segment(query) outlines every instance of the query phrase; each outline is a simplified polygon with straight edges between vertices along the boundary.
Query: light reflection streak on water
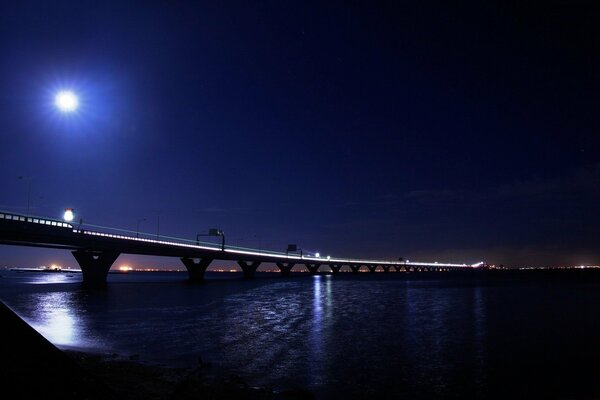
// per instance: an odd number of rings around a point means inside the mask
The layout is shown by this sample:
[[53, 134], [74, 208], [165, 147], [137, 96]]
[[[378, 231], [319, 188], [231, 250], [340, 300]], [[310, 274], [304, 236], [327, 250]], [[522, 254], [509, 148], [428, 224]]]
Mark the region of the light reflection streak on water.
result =
[[32, 276], [33, 280], [25, 282], [28, 284], [48, 284], [65, 283], [77, 281], [77, 279], [81, 279], [81, 276], [73, 278], [73, 275], [67, 275], [60, 273], [41, 273], [40, 275], [33, 277]]
[[311, 376], [316, 380], [320, 374], [320, 370], [322, 369], [323, 345], [323, 338], [322, 334], [323, 326], [323, 306], [321, 290], [322, 288], [322, 277], [316, 274], [313, 278], [313, 291], [312, 314], [311, 325], [309, 334], [311, 366], [317, 369], [311, 371]]
[[332, 275], [328, 275], [327, 274], [325, 283], [326, 291], [326, 319], [329, 325], [331, 323], [332, 313], [332, 302], [331, 289], [331, 285]]
[[313, 385], [319, 385], [324, 383], [327, 379], [326, 372], [327, 366], [325, 361], [328, 360], [328, 350], [326, 347], [329, 342], [330, 328], [333, 324], [333, 318], [332, 311], [333, 307], [332, 294], [332, 275], [326, 275], [323, 276], [317, 275], [313, 277], [313, 290], [312, 313], [311, 325], [309, 335], [310, 351], [311, 380]]
[[29, 322], [38, 332], [55, 345], [72, 346], [80, 346], [82, 343], [80, 328], [80, 324], [73, 309], [73, 293], [63, 292], [50, 292], [36, 295], [34, 313]]

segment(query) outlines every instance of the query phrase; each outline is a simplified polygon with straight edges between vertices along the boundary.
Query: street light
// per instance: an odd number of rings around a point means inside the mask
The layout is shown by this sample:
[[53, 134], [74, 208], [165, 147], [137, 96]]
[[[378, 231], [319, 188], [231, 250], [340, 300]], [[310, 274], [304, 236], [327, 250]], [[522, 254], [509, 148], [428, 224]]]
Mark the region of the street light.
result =
[[139, 219], [137, 220], [136, 233], [136, 237], [139, 238], [139, 228], [140, 222], [142, 222], [146, 221], [146, 218], [141, 218], [143, 219]]
[[199, 239], [202, 236], [217, 236], [221, 237], [221, 251], [225, 251], [225, 236], [223, 231], [219, 229], [215, 228], [211, 228], [207, 234], [197, 234], [196, 239], [196, 244], [198, 245], [200, 244]]
[[27, 218], [29, 216], [30, 206], [30, 196], [31, 182], [31, 178], [26, 178], [22, 176], [18, 176], [18, 178], [16, 179], [22, 180], [26, 180], [27, 182], [27, 203], [26, 214]]
[[159, 236], [160, 220], [160, 216], [161, 210], [157, 211], [157, 230], [156, 239], [157, 241], [159, 240]]
[[74, 210], [71, 208], [66, 208], [63, 217], [66, 222], [70, 222], [73, 221], [74, 217]]

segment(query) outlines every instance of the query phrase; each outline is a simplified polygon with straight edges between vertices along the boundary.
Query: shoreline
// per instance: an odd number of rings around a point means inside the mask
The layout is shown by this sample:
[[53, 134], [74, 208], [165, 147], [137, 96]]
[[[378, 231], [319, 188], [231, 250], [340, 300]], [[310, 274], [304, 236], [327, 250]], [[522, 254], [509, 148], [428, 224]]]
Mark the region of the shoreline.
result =
[[268, 388], [251, 386], [238, 375], [213, 368], [210, 363], [199, 362], [195, 367], [179, 368], [142, 362], [138, 356], [123, 357], [117, 354], [107, 354], [91, 353], [79, 350], [62, 350], [56, 347], [30, 326], [0, 300], [0, 321], [7, 337], [1, 342], [3, 359], [0, 363], [0, 382], [7, 393], [18, 393], [20, 398], [30, 398], [34, 396], [42, 396], [46, 398], [80, 399], [191, 399], [195, 398], [216, 399], [275, 399], [306, 400], [316, 398], [310, 392], [302, 390], [290, 390], [278, 392]]

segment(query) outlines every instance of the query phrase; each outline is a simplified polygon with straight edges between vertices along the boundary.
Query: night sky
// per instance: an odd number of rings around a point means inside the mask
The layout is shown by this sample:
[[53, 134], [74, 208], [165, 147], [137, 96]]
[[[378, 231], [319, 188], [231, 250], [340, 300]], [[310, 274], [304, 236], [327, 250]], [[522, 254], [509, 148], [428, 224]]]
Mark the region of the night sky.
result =
[[[539, 6], [487, 1], [450, 6], [449, 2], [231, 2], [41, 2], [13, 1], [0, 5], [0, 209], [25, 213], [29, 196], [30, 214], [60, 218], [65, 207], [71, 207], [87, 223], [135, 230], [139, 220], [140, 231], [163, 234], [192, 239], [213, 227], [222, 228], [229, 243], [282, 251], [291, 242], [308, 251], [334, 256], [476, 263], [481, 260], [511, 266], [600, 264], [600, 118], [600, 8], [569, 2]], [[69, 252], [2, 246], [0, 250], [0, 266], [77, 265]], [[79, 94], [81, 108], [74, 114], [60, 114], [53, 104], [58, 90], [68, 88]], [[179, 260], [122, 255], [117, 264], [180, 266]]]

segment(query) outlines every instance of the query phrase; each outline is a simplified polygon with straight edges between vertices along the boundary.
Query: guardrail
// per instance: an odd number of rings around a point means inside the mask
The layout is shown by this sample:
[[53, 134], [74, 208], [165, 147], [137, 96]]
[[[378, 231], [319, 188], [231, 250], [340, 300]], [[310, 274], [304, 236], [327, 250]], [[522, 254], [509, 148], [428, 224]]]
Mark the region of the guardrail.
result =
[[[464, 264], [396, 261], [322, 257], [289, 254], [284, 252], [262, 250], [230, 245], [226, 245], [223, 251], [219, 244], [166, 236], [162, 237], [168, 240], [152, 239], [142, 236], [154, 236], [154, 234], [145, 233], [122, 229], [89, 224], [82, 224], [77, 228], [70, 224], [63, 221], [42, 217], [21, 215], [8, 212], [0, 211], [0, 219], [71, 229], [73, 233], [79, 233], [87, 235], [163, 245], [175, 246], [220, 252], [224, 251], [230, 253], [263, 257], [275, 259], [284, 259], [325, 264], [366, 264], [414, 266], [465, 267], [465, 268], [478, 267], [484, 263], [479, 263], [471, 265]], [[136, 234], [134, 236], [110, 233], [87, 229], [80, 229], [83, 225], [87, 228], [116, 231], [123, 233]]]

